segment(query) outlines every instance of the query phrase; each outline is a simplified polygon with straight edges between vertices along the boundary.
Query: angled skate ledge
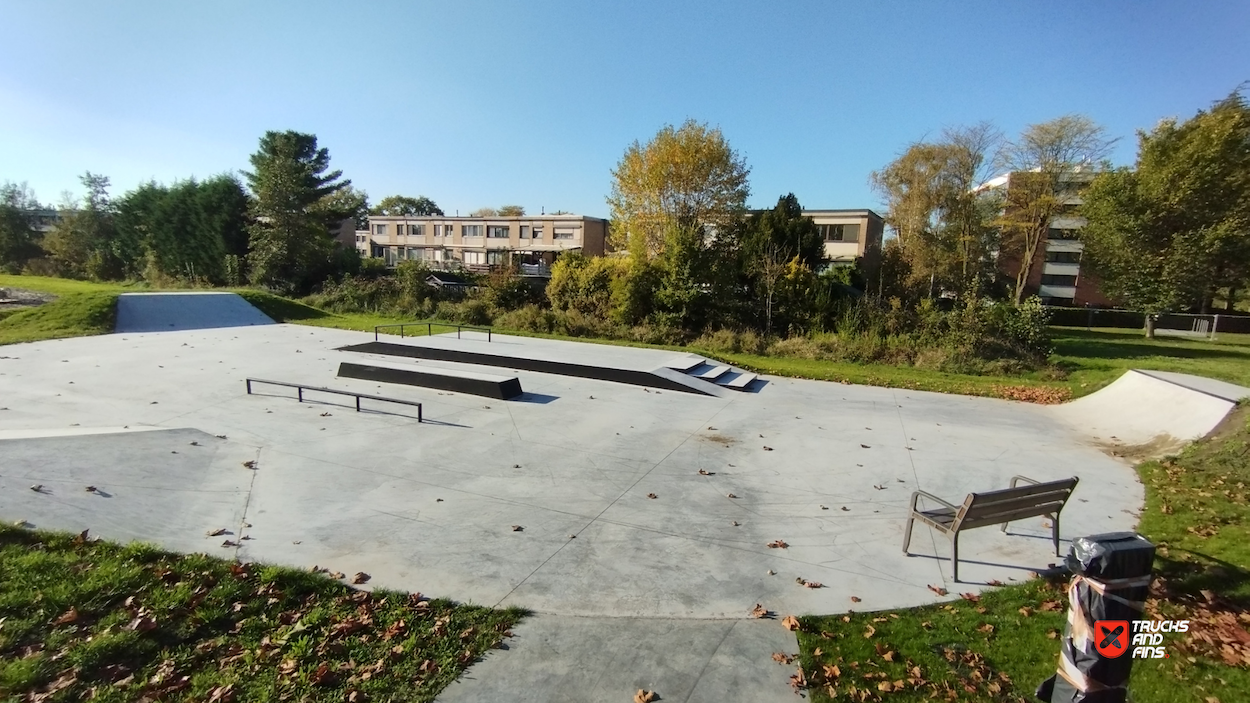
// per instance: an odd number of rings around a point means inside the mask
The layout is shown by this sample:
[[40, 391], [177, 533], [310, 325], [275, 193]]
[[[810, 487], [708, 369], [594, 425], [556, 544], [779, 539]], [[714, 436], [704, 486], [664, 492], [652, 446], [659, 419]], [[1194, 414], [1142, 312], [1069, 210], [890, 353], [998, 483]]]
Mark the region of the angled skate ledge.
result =
[[369, 342], [342, 347], [338, 351], [376, 354], [439, 361], [471, 364], [607, 381], [680, 392], [720, 397], [722, 392], [715, 384], [699, 380], [668, 368], [664, 368], [648, 371], [582, 364], [560, 361], [493, 354], [464, 350], [382, 342]]
[[518, 378], [443, 369], [425, 368], [418, 370], [342, 362], [337, 373], [338, 377], [428, 388], [506, 400], [520, 396], [523, 392]]

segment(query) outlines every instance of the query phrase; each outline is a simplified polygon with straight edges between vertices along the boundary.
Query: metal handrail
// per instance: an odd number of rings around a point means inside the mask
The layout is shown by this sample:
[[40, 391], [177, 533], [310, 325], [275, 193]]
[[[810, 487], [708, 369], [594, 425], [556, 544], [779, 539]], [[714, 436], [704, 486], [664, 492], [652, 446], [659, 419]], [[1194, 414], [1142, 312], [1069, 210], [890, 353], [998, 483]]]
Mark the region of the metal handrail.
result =
[[457, 338], [460, 339], [462, 330], [478, 331], [485, 331], [488, 337], [488, 342], [492, 342], [492, 328], [434, 321], [416, 321], [408, 323], [396, 323], [380, 325], [375, 325], [375, 341], [379, 340], [379, 330], [385, 328], [393, 328], [398, 327], [400, 331], [399, 337], [404, 338], [403, 331], [405, 327], [419, 326], [423, 325], [427, 327], [427, 336], [432, 336], [432, 326], [437, 325], [445, 327], [455, 327], [457, 331]]
[[352, 396], [356, 398], [356, 411], [361, 412], [360, 400], [364, 398], [416, 407], [418, 414], [418, 422], [423, 422], [423, 406], [421, 402], [411, 401], [355, 392], [353, 391], [340, 390], [294, 383], [252, 378], [246, 378], [247, 395], [253, 394], [252, 384], [256, 383], [297, 388], [297, 402], [304, 402], [303, 394], [305, 390]]

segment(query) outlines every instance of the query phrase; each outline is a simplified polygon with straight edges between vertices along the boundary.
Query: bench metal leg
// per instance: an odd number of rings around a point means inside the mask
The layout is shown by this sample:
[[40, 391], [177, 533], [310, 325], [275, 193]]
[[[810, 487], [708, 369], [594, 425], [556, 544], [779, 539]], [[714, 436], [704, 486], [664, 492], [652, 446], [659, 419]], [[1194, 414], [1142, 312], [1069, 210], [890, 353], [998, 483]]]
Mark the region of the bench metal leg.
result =
[[907, 521], [903, 546], [903, 552], [905, 555], [909, 555], [909, 547], [912, 535], [914, 522], [914, 517], [909, 517]]
[[953, 576], [954, 582], [959, 582], [958, 567], [958, 560], [959, 556], [958, 547], [958, 538], [959, 534], [957, 531], [951, 533], [952, 553]]
[[1059, 524], [1059, 514], [1052, 515], [1052, 539], [1055, 549], [1056, 556], [1061, 556], [1060, 551]]

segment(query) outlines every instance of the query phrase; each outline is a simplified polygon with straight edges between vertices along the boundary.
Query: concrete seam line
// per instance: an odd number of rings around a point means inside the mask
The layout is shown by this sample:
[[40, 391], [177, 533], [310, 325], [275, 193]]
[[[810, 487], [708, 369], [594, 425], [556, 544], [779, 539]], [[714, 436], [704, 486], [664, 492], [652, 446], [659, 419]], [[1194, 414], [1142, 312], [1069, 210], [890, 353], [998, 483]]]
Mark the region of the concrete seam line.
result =
[[688, 702], [695, 691], [712, 660], [730, 634], [741, 620], [732, 620], [729, 627], [725, 629], [724, 633], [714, 649], [708, 656], [691, 686], [689, 691], [683, 700]]

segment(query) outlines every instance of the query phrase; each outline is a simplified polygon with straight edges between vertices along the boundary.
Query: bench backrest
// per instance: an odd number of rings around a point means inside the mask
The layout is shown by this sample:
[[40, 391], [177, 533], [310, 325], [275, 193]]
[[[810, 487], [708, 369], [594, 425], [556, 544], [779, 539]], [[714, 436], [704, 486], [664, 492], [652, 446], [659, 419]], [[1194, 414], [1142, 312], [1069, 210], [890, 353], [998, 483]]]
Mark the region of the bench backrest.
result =
[[953, 529], [970, 528], [987, 525], [1000, 524], [1014, 520], [1047, 515], [1057, 515], [1063, 508], [1080, 479], [1075, 477], [1066, 479], [994, 491], [969, 494], [960, 509], [952, 526]]

